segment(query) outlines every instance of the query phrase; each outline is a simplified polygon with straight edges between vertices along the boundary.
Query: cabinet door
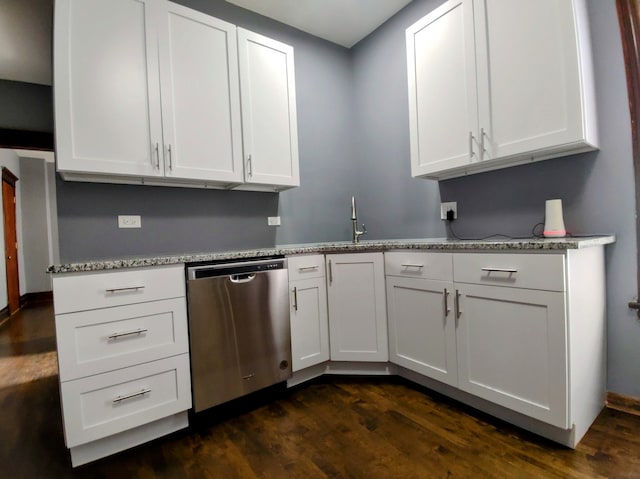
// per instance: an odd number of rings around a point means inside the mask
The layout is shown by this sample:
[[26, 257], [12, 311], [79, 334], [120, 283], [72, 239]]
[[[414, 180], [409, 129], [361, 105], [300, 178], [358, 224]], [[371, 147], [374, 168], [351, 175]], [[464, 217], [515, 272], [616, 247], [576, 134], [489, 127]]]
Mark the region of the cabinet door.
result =
[[386, 306], [384, 278], [384, 262], [382, 253], [357, 253], [349, 254], [327, 255], [329, 322], [331, 359], [338, 361], [388, 361]]
[[157, 34], [154, 19], [155, 4], [147, 0], [60, 0], [55, 2], [54, 41], [54, 80], [57, 169], [63, 171], [124, 175], [161, 176], [156, 146], [162, 148], [160, 113]]
[[473, 25], [473, 6], [470, 0], [450, 0], [406, 30], [408, 76], [412, 177], [421, 176], [466, 165], [479, 159], [476, 133], [477, 129], [477, 119]]
[[391, 362], [453, 386], [457, 386], [456, 331], [455, 317], [453, 311], [453, 283], [440, 281], [388, 276], [386, 281], [387, 293], [389, 337], [389, 354]]
[[245, 178], [248, 183], [287, 186], [299, 186], [297, 127], [294, 62], [292, 47], [241, 28], [237, 28], [238, 38], [243, 138], [245, 161]]
[[564, 293], [468, 284], [456, 285], [456, 293], [460, 292], [459, 307], [460, 315], [457, 334], [458, 368], [460, 389], [500, 405], [563, 429], [568, 429], [568, 392], [567, 335]]
[[163, 2], [159, 20], [160, 34], [162, 109], [163, 131], [164, 175], [174, 178], [234, 182], [243, 182], [239, 87], [237, 55], [236, 26], [171, 2]]
[[580, 71], [580, 58], [578, 48], [579, 34], [575, 8], [578, 2], [550, 0], [538, 0], [531, 2], [515, 2], [511, 0], [484, 0], [475, 2], [478, 67], [478, 99], [480, 122], [489, 158], [503, 158], [529, 152], [538, 152], [549, 148], [568, 147], [585, 139], [586, 129], [583, 113], [583, 91], [585, 87]]
[[290, 284], [291, 296], [291, 310], [290, 315], [291, 323], [292, 370], [296, 371], [329, 360], [329, 340], [326, 285], [324, 276], [302, 280], [295, 281]]

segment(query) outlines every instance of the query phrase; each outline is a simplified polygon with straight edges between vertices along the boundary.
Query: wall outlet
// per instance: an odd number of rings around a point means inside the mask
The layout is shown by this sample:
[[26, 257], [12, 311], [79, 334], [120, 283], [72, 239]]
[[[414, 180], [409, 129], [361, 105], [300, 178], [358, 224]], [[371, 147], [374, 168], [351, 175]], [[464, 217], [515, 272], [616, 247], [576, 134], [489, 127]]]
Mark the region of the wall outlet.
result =
[[441, 219], [446, 221], [447, 217], [447, 212], [451, 210], [452, 212], [453, 210], [453, 219], [457, 219], [457, 202], [444, 202], [446, 203], [441, 203]]
[[118, 228], [141, 228], [141, 216], [137, 215], [118, 215]]
[[280, 216], [277, 216], [273, 217], [268, 217], [268, 225], [271, 226], [280, 226], [281, 224], [281, 220]]

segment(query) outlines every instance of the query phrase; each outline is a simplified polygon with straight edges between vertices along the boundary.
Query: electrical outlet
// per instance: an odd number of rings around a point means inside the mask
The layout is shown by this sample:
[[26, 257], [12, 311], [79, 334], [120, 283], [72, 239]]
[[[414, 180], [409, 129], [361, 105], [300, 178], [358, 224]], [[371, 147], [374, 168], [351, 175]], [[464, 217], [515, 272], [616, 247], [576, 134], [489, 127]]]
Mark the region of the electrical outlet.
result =
[[118, 215], [118, 228], [141, 228], [141, 216], [137, 215]]
[[280, 216], [277, 216], [273, 217], [268, 217], [268, 225], [271, 226], [280, 226], [281, 224], [281, 220]]
[[453, 210], [453, 219], [457, 219], [458, 215], [457, 214], [457, 202], [444, 202], [446, 203], [441, 203], [441, 219], [446, 221], [447, 217], [447, 212], [451, 210], [452, 212]]

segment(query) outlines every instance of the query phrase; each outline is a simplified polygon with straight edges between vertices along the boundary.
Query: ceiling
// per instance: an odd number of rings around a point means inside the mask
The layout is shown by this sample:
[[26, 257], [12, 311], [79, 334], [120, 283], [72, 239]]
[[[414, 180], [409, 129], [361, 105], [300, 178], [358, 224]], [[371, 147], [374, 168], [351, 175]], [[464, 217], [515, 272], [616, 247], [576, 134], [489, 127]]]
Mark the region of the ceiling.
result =
[[406, 5], [413, 0], [225, 0], [231, 3], [294, 27], [313, 35], [343, 46], [349, 48], [365, 37]]

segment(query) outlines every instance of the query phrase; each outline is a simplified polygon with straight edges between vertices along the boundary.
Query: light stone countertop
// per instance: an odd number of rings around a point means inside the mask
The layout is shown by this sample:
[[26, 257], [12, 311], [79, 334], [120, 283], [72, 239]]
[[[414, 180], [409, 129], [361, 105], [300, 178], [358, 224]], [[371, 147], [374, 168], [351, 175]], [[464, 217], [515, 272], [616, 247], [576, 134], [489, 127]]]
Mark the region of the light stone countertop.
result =
[[357, 244], [347, 241], [283, 245], [258, 249], [204, 253], [194, 253], [179, 255], [109, 259], [53, 265], [46, 270], [50, 273], [66, 273], [107, 270], [164, 265], [250, 258], [282, 255], [338, 253], [399, 250], [466, 251], [472, 250], [491, 251], [515, 251], [560, 250], [577, 249], [614, 243], [615, 235], [606, 236], [590, 236], [559, 238], [546, 238], [466, 240], [459, 240], [440, 238], [373, 240], [363, 240]]

